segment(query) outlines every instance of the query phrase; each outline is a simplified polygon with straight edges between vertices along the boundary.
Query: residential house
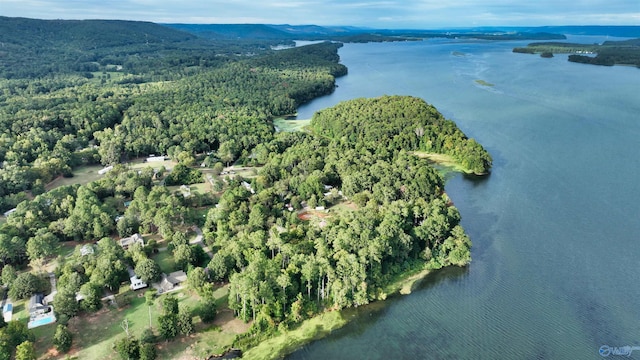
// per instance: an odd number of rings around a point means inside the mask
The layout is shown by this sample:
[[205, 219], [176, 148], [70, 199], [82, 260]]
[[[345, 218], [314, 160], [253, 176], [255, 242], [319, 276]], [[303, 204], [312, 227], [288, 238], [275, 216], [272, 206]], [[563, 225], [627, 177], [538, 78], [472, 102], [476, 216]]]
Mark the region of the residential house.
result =
[[52, 306], [47, 305], [44, 295], [41, 293], [36, 293], [30, 298], [29, 305], [28, 309], [31, 316], [45, 314], [52, 311]]
[[153, 286], [158, 290], [158, 293], [165, 293], [172, 290], [179, 285], [187, 280], [187, 274], [183, 271], [178, 271], [167, 274], [162, 274], [162, 280], [158, 283]]
[[139, 289], [146, 288], [148, 285], [141, 279], [136, 275], [133, 269], [129, 267], [128, 270], [129, 275], [131, 284], [130, 287], [134, 291]]
[[130, 246], [136, 243], [138, 243], [142, 246], [144, 246], [145, 245], [143, 237], [139, 234], [137, 233], [129, 237], [128, 237], [120, 239], [120, 246], [122, 246], [125, 250]]

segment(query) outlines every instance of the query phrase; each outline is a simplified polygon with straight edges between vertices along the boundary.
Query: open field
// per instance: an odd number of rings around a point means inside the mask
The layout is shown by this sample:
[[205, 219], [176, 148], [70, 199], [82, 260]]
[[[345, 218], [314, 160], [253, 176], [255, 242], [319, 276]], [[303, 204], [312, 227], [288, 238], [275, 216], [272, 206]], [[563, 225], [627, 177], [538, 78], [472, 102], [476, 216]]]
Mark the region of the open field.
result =
[[436, 169], [443, 175], [445, 175], [450, 172], [454, 171], [466, 173], [471, 173], [468, 169], [463, 168], [454, 158], [448, 155], [434, 153], [430, 153], [419, 151], [413, 151], [414, 155], [428, 160], [435, 165]]
[[134, 159], [129, 162], [125, 163], [125, 165], [132, 169], [139, 169], [137, 170], [143, 169], [147, 167], [151, 167], [152, 168], [157, 169], [163, 166], [168, 170], [172, 169], [177, 163], [177, 162], [170, 160], [161, 161], [155, 162], [146, 162], [146, 157]]
[[44, 187], [48, 191], [61, 186], [78, 184], [83, 185], [93, 181], [97, 180], [103, 176], [98, 174], [97, 172], [103, 168], [103, 166], [97, 165], [92, 165], [88, 166], [84, 166], [77, 168], [73, 172], [74, 177], [66, 178], [61, 176], [55, 179]]
[[168, 274], [171, 272], [175, 271], [176, 267], [175, 263], [172, 256], [169, 251], [165, 250], [158, 253], [152, 256], [152, 260], [154, 260], [159, 266], [162, 272]]
[[[251, 178], [256, 176], [260, 168], [261, 167], [244, 166], [232, 165], [224, 168], [223, 172], [227, 172], [230, 177], [241, 176], [245, 178]], [[219, 176], [223, 177], [228, 174], [222, 175]]]
[[289, 120], [282, 118], [278, 118], [273, 121], [278, 131], [289, 132], [302, 131], [305, 127], [309, 125], [311, 121], [310, 119], [302, 120]]

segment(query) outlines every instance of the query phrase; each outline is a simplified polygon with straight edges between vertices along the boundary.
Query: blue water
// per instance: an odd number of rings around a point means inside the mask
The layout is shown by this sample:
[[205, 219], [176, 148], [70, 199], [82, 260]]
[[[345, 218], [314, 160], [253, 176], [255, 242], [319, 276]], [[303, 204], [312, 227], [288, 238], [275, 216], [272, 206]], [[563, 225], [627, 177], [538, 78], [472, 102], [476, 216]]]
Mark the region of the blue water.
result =
[[44, 317], [43, 317], [33, 321], [28, 322], [28, 327], [29, 329], [49, 324], [55, 322], [56, 318], [52, 315]]
[[[363, 308], [349, 325], [289, 356], [295, 359], [598, 359], [600, 346], [640, 345], [640, 170], [640, 69], [631, 67], [603, 67], [569, 63], [565, 54], [547, 60], [538, 56], [512, 53], [511, 49], [527, 42], [502, 42], [431, 40], [422, 42], [371, 44], [348, 44], [340, 49], [341, 60], [349, 69], [349, 74], [339, 80], [336, 92], [299, 108], [299, 118], [310, 118], [315, 111], [352, 98], [394, 94], [419, 96], [432, 104], [490, 151], [495, 161], [492, 175], [480, 181], [457, 174], [447, 182], [446, 190], [462, 214], [462, 223], [473, 241], [472, 262], [466, 269], [454, 268], [435, 272], [411, 295], [390, 299], [382, 309]], [[569, 39], [591, 43], [606, 40], [595, 36]], [[475, 80], [483, 80], [495, 86], [480, 86]], [[640, 358], [639, 350], [629, 358]]]

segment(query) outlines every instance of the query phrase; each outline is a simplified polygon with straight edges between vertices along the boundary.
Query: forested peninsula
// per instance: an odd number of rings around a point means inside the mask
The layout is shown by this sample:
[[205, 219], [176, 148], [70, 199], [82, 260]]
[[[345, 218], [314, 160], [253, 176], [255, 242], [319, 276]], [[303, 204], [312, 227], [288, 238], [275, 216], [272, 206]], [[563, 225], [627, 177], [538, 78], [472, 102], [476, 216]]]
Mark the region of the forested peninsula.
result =
[[512, 49], [514, 53], [540, 54], [548, 58], [550, 54], [569, 54], [568, 61], [587, 64], [610, 66], [617, 65], [628, 65], [640, 67], [640, 39], [635, 39], [620, 41], [606, 41], [601, 44], [587, 44], [552, 42], [539, 42], [528, 44], [525, 48], [520, 47]]
[[[473, 173], [486, 174], [491, 168], [491, 156], [424, 100], [406, 96], [355, 99], [316, 113], [306, 131], [277, 132], [273, 118], [294, 113], [300, 104], [335, 90], [335, 77], [347, 75], [347, 68], [339, 62], [339, 43], [323, 43], [274, 52], [266, 40], [228, 43], [201, 38], [152, 23], [108, 21], [47, 21], [0, 18], [0, 39], [3, 43], [0, 94], [0, 208], [5, 214], [0, 221], [0, 250], [1, 278], [15, 309], [11, 322], [0, 321], [0, 360], [14, 358], [18, 352], [32, 351], [43, 358], [155, 359], [185, 355], [204, 358], [232, 347], [245, 351], [268, 340], [293, 333], [306, 321], [387, 298], [395, 281], [420, 271], [469, 264], [471, 242], [460, 225], [460, 214], [444, 192], [443, 178], [420, 153], [447, 154]], [[47, 295], [51, 313], [30, 313], [30, 298]], [[38, 53], [51, 51], [41, 62], [19, 64], [17, 50], [38, 58]], [[292, 349], [282, 345], [264, 357], [277, 357]], [[55, 324], [34, 323], [54, 313]], [[315, 329], [302, 340], [317, 336]]]

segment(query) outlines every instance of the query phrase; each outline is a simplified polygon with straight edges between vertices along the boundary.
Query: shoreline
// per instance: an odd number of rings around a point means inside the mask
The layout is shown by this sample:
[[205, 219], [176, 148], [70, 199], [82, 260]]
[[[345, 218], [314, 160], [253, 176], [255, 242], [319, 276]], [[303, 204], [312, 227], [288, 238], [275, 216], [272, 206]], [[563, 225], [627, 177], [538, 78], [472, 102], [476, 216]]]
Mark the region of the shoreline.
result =
[[343, 309], [338, 311], [326, 311], [302, 322], [297, 328], [268, 339], [253, 347], [243, 352], [243, 357], [262, 360], [269, 360], [280, 359], [298, 350], [305, 345], [323, 338], [346, 325], [357, 317], [357, 313], [367, 308], [384, 306], [385, 300], [392, 296], [402, 296], [410, 294], [432, 271], [424, 267], [410, 270], [398, 276], [398, 280], [394, 281], [385, 288], [385, 292], [379, 299], [360, 307]]

